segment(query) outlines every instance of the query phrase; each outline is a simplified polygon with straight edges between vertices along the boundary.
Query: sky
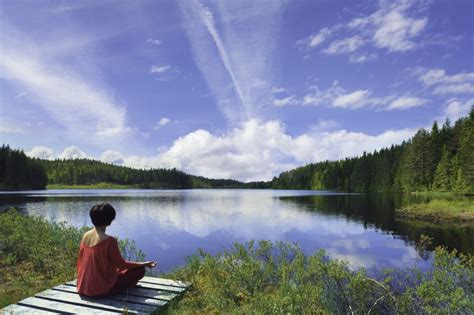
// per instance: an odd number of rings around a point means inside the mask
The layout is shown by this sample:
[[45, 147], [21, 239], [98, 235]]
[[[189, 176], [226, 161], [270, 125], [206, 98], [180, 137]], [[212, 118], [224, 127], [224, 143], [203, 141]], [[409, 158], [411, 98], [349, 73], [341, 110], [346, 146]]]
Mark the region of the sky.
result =
[[474, 0], [402, 1], [282, 1], [278, 0], [240, 1], [171, 0], [149, 1], [0, 0], [0, 142], [24, 150], [28, 156], [50, 159], [92, 158], [106, 162], [138, 168], [177, 168], [189, 173], [214, 178], [231, 178], [244, 181], [269, 180], [282, 172], [308, 163], [356, 156], [408, 140], [420, 128], [430, 128], [435, 119], [442, 123], [448, 118], [453, 121], [467, 114], [474, 101]]

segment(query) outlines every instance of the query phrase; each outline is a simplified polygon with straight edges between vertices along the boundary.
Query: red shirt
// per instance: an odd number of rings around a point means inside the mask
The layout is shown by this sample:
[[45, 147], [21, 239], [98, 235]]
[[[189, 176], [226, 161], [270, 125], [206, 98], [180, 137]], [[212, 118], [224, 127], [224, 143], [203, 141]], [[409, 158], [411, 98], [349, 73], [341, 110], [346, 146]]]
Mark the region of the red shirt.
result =
[[90, 247], [81, 242], [77, 263], [77, 292], [82, 295], [93, 296], [107, 294], [116, 282], [119, 270], [132, 268], [141, 266], [141, 264], [132, 262], [125, 261], [122, 257], [119, 250], [118, 244], [116, 239], [111, 236], [94, 246]]

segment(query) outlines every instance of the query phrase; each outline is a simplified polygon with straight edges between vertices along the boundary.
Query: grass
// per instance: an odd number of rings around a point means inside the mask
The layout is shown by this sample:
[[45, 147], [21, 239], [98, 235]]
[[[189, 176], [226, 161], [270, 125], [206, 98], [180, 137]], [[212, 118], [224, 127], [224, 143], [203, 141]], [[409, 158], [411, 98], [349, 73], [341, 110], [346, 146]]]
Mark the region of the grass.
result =
[[[41, 217], [26, 216], [13, 209], [0, 214], [0, 308], [46, 289], [76, 278], [76, 261], [80, 241], [84, 232], [90, 228], [85, 227], [80, 229], [63, 224], [51, 223]], [[133, 241], [121, 240], [119, 244], [123, 253], [126, 258], [136, 258], [143, 260], [143, 253], [137, 250]]]
[[[163, 276], [191, 282], [192, 286], [181, 301], [166, 311], [172, 313], [183, 314], [222, 313], [239, 314], [243, 313], [274, 314], [301, 313], [305, 314], [414, 313], [425, 314], [474, 313], [474, 261], [472, 257], [438, 248], [434, 253], [435, 261], [431, 270], [422, 272], [416, 266], [408, 270], [379, 270], [376, 276], [370, 276], [365, 269], [352, 270], [346, 262], [329, 259], [323, 250], [311, 255], [304, 255], [297, 245], [261, 241], [242, 244], [236, 243], [228, 250], [214, 256], [202, 251], [189, 258], [185, 265]], [[74, 278], [77, 251], [80, 238], [85, 229], [79, 229], [62, 224], [51, 223], [40, 217], [25, 216], [14, 210], [10, 210], [0, 215], [0, 308], [45, 289]], [[143, 253], [135, 249], [134, 242], [121, 242], [122, 253], [129, 259], [143, 259]]]
[[431, 223], [457, 223], [474, 225], [474, 200], [470, 199], [453, 200], [439, 199], [432, 199], [431, 201], [410, 205], [396, 210], [396, 214], [399, 218], [428, 221]]
[[47, 189], [129, 189], [140, 188], [138, 187], [127, 185], [123, 185], [111, 183], [107, 183], [104, 182], [100, 183], [93, 184], [75, 185], [53, 184], [47, 185]]
[[189, 259], [186, 265], [167, 276], [187, 281], [193, 284], [183, 299], [170, 312], [181, 314], [221, 313], [238, 314], [254, 313], [261, 314], [354, 314], [386, 313], [431, 314], [464, 313], [474, 312], [474, 265], [473, 258], [438, 248], [435, 252], [435, 260], [432, 270], [423, 273], [415, 267], [407, 270], [380, 270], [376, 278], [370, 277], [365, 269], [351, 270], [346, 262], [329, 259], [323, 250], [309, 256], [304, 255], [297, 245], [262, 241], [234, 245], [231, 249], [215, 256], [202, 251]]

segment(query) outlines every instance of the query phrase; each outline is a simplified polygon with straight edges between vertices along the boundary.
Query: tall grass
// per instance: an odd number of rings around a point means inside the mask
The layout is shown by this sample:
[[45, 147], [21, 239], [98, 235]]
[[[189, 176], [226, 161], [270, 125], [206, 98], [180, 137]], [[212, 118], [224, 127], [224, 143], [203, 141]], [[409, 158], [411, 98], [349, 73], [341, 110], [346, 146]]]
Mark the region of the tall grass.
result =
[[329, 313], [333, 314], [408, 313], [436, 313], [441, 314], [474, 312], [474, 271], [472, 258], [439, 248], [435, 252], [435, 260], [431, 271], [423, 272], [415, 268], [405, 270], [383, 270], [377, 279], [370, 277], [364, 268], [353, 272], [344, 261], [330, 260], [323, 250], [309, 256], [304, 255], [297, 245], [260, 241], [234, 245], [231, 249], [215, 256], [202, 251], [189, 259], [187, 265], [168, 275], [192, 283], [192, 287], [185, 297], [172, 311], [176, 313], [223, 313], [240, 314], [251, 313], [274, 314], [308, 314]]
[[[85, 227], [80, 229], [69, 226], [64, 223], [52, 223], [41, 217], [24, 215], [13, 209], [0, 214], [0, 308], [51, 287], [75, 279], [76, 275], [76, 262], [80, 241], [84, 232], [90, 228]], [[122, 240], [118, 242], [125, 259], [131, 259], [144, 260], [143, 252], [137, 250], [134, 241]]]
[[420, 203], [409, 205], [395, 211], [398, 217], [410, 219], [417, 219], [435, 223], [445, 222], [448, 223], [460, 223], [474, 225], [474, 202], [472, 198], [467, 198], [463, 199], [455, 200], [437, 199], [433, 199], [427, 202]]

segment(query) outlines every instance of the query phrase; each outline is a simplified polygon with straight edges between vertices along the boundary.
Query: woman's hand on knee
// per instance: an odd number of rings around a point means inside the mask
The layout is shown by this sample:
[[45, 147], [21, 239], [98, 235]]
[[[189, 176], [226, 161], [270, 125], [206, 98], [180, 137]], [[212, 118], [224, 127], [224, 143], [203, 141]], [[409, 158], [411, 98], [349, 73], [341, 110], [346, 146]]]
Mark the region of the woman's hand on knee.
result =
[[148, 262], [144, 262], [144, 266], [149, 268], [153, 268], [157, 266], [158, 262], [156, 261], [146, 261]]

